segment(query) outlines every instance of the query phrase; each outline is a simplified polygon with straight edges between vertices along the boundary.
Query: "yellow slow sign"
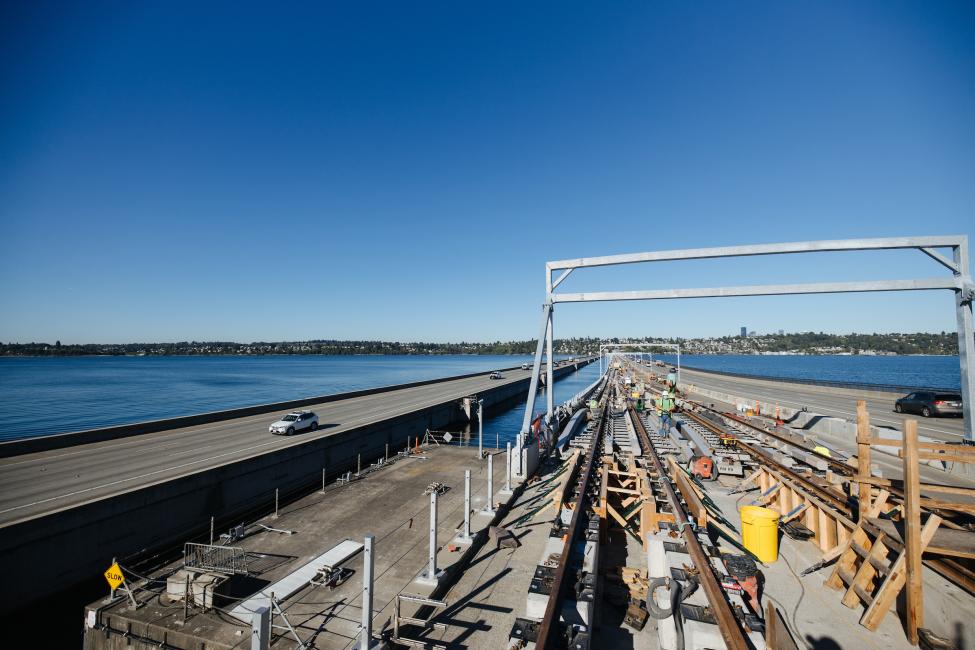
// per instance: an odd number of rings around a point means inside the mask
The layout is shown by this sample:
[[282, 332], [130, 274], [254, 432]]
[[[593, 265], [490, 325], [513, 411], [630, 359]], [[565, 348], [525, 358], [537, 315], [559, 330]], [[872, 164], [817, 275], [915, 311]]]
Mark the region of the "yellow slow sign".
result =
[[105, 577], [110, 586], [114, 590], [124, 583], [125, 579], [121, 569], [117, 563], [114, 563], [104, 574]]

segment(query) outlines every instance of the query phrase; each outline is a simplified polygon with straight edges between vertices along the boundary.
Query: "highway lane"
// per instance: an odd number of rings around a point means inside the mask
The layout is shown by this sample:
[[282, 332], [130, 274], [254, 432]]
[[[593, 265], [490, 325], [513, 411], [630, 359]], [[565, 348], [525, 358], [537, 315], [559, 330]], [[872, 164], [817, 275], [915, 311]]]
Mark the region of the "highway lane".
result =
[[899, 414], [893, 411], [894, 403], [902, 394], [888, 392], [841, 388], [721, 375], [700, 371], [682, 368], [681, 379], [683, 383], [698, 387], [777, 404], [794, 409], [806, 408], [810, 411], [855, 421], [857, 399], [866, 400], [872, 424], [901, 429], [906, 418], [917, 419], [919, 434], [946, 441], [959, 441], [963, 436], [963, 420], [959, 418], [927, 418], [914, 414]]
[[[318, 414], [321, 428], [317, 431], [298, 434], [291, 437], [270, 435], [267, 425], [289, 411], [263, 414], [57, 450], [0, 459], [0, 527], [118, 493], [132, 490], [265, 453], [271, 450], [292, 446], [452, 400], [528, 377], [531, 371], [511, 370], [500, 380], [490, 380], [487, 373], [479, 376], [308, 406]], [[399, 451], [406, 443], [405, 434], [402, 444], [397, 443], [389, 452]]]

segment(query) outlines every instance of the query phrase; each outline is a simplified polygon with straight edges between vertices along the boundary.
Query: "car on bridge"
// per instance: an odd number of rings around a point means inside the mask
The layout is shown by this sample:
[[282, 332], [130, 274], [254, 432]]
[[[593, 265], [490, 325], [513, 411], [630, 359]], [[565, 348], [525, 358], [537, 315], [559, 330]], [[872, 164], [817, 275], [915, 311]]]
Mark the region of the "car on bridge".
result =
[[930, 391], [916, 391], [896, 400], [894, 407], [896, 413], [918, 413], [925, 417], [940, 416], [962, 416], [962, 396], [958, 393]]
[[318, 427], [318, 417], [314, 412], [305, 410], [289, 413], [279, 420], [272, 423], [269, 427], [269, 432], [278, 435], [291, 435], [300, 430], [306, 430], [315, 431]]
[[503, 378], [502, 372], [498, 371], [493, 371], [490, 375], [490, 379], [494, 380], [498, 380]]

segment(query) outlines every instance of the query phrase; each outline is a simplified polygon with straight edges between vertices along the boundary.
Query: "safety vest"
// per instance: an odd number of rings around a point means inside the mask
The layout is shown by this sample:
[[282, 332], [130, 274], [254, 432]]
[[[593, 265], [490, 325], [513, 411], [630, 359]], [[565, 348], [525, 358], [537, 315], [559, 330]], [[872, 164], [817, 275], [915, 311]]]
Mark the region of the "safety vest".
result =
[[669, 395], [664, 394], [660, 399], [658, 403], [660, 410], [666, 413], [670, 413], [674, 408], [674, 399]]

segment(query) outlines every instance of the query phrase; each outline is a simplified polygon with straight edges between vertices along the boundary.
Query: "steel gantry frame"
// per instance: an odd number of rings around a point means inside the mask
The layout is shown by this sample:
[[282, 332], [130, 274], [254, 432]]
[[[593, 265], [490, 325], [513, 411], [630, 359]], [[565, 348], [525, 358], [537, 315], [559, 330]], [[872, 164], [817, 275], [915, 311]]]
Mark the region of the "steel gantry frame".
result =
[[[662, 343], [621, 343], [617, 344], [601, 344], [599, 357], [600, 361], [600, 377], [603, 372], [602, 362], [605, 350], [617, 349], [626, 347], [647, 348], [659, 348], [676, 349], [676, 355], [677, 384], [680, 385], [680, 372], [681, 368], [680, 353], [680, 344]], [[652, 361], [652, 352], [651, 354], [651, 363]]]
[[[648, 300], [867, 292], [944, 290], [953, 292], [958, 340], [965, 442], [975, 444], [973, 425], [973, 405], [975, 401], [975, 367], [972, 355], [975, 346], [972, 317], [972, 304], [975, 289], [969, 268], [967, 235], [948, 235], [815, 241], [658, 251], [546, 262], [545, 268], [546, 298], [542, 308], [542, 319], [523, 425], [518, 440], [519, 452], [530, 427], [538, 384], [543, 348], [551, 361], [553, 308], [556, 303], [634, 300]], [[617, 265], [684, 260], [843, 251], [917, 249], [952, 272], [952, 276], [917, 279], [856, 281], [623, 291], [556, 293], [556, 288], [576, 269]], [[548, 387], [548, 419], [552, 417], [552, 365], [550, 361], [547, 373]], [[937, 249], [951, 249], [951, 257], [947, 257]], [[562, 271], [554, 280], [553, 272]]]

